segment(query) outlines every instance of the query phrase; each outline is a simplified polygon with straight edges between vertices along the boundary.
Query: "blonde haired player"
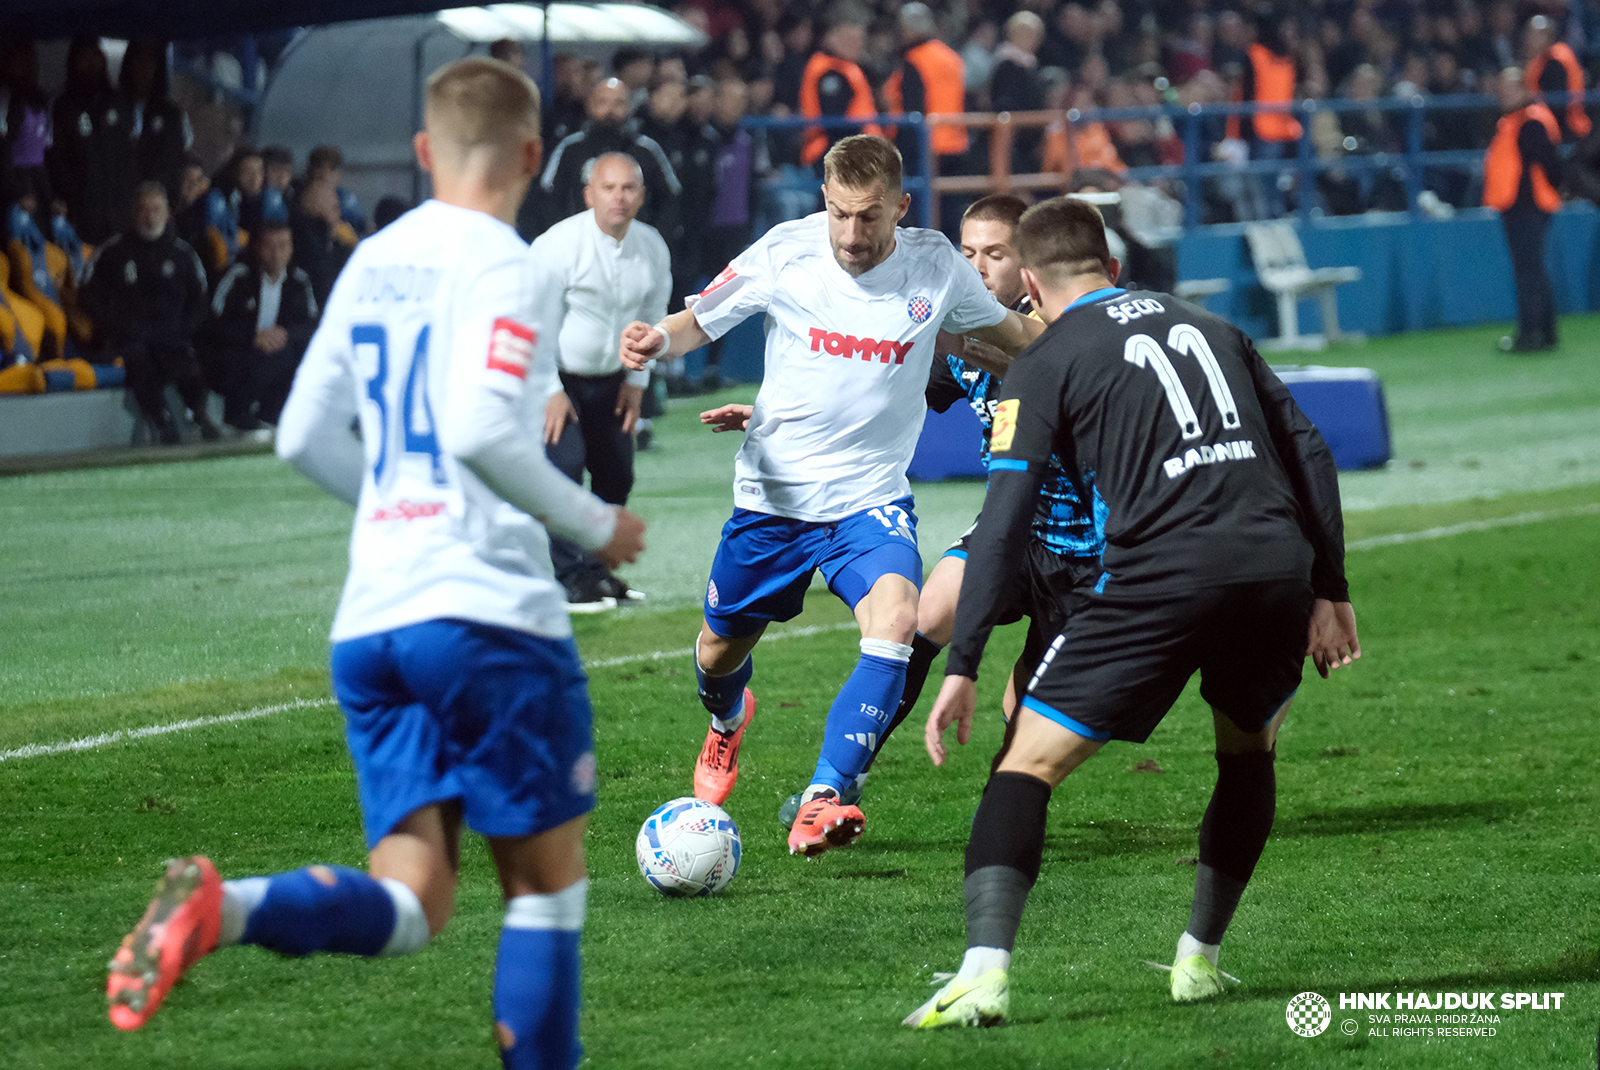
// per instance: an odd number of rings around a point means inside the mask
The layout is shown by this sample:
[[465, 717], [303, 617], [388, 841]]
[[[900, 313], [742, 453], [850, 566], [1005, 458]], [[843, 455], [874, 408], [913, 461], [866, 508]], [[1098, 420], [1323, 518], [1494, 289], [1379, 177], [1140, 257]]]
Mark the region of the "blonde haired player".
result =
[[332, 628], [332, 678], [347, 724], [370, 854], [367, 872], [329, 865], [223, 883], [202, 855], [171, 861], [145, 916], [116, 954], [108, 984], [112, 1021], [124, 1030], [143, 1026], [183, 971], [214, 948], [245, 942], [297, 956], [322, 950], [372, 956], [414, 953], [443, 928], [453, 910], [462, 821], [488, 838], [507, 902], [494, 983], [495, 1032], [506, 1068], [571, 1067], [578, 1061], [578, 941], [588, 889], [581, 844], [595, 786], [590, 707], [560, 588], [551, 574], [547, 529], [574, 540], [613, 566], [634, 559], [643, 548], [641, 520], [584, 492], [545, 460], [541, 437], [544, 404], [557, 383], [549, 305], [561, 296], [512, 229], [514, 214], [541, 161], [537, 90], [524, 74], [496, 60], [469, 57], [441, 69], [428, 83], [425, 130], [414, 141], [419, 162], [433, 175], [435, 197], [360, 245], [337, 282], [282, 416], [277, 452], [331, 494], [356, 505], [349, 578]]
[[791, 852], [809, 857], [852, 843], [864, 829], [864, 813], [842, 796], [864, 770], [902, 698], [916, 625], [922, 572], [913, 500], [906, 472], [926, 410], [924, 395], [940, 329], [970, 335], [1015, 355], [1044, 329], [998, 304], [974, 269], [939, 231], [898, 227], [909, 206], [899, 152], [883, 137], [861, 134], [837, 141], [824, 158], [823, 212], [776, 226], [737, 258], [683, 310], [652, 326], [636, 321], [621, 333], [621, 361], [630, 368], [693, 350], [756, 313], [767, 319], [764, 381], [753, 409], [728, 405], [701, 415], [708, 425], [746, 431], [735, 465], [734, 508], [712, 563], [695, 657], [700, 700], [712, 718], [693, 777], [696, 797], [721, 804], [737, 784], [739, 750], [755, 709], [751, 654], [769, 623], [796, 617], [815, 571], [853, 611], [861, 630], [860, 658], [831, 703], [811, 784], [803, 791], [787, 842]]

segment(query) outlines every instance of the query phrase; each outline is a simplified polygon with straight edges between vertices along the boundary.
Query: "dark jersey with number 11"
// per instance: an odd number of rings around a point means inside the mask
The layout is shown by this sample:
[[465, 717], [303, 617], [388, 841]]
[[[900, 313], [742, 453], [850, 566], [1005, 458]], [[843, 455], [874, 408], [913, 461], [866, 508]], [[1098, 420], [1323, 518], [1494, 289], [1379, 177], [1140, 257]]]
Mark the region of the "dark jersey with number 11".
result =
[[989, 490], [971, 546], [947, 672], [975, 677], [984, 642], [997, 616], [1013, 563], [1020, 560], [1045, 464], [1053, 453], [1099, 491], [1108, 507], [1102, 570], [1095, 597], [1149, 597], [1257, 580], [1309, 578], [1316, 597], [1348, 601], [1343, 565], [1343, 532], [1336, 470], [1326, 444], [1242, 332], [1217, 316], [1165, 294], [1107, 287], [1080, 298], [1016, 361], [1006, 378], [992, 433]]

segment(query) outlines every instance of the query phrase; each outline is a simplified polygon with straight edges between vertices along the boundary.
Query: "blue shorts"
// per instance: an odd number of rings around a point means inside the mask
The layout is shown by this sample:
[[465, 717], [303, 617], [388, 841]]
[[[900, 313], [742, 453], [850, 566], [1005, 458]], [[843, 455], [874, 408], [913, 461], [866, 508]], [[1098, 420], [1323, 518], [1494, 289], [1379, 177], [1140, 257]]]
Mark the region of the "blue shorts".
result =
[[576, 647], [571, 639], [550, 639], [502, 627], [461, 620], [436, 620], [334, 644], [331, 657], [333, 688], [346, 716], [346, 734], [356, 773], [368, 847], [374, 846], [412, 812], [430, 805], [460, 800], [467, 825], [483, 836], [513, 838], [544, 832], [594, 808], [596, 782], [591, 709]]
[[725, 525], [712, 566], [704, 607], [705, 620], [713, 632], [728, 639], [753, 635], [769, 622], [790, 620], [799, 614], [814, 572], [820, 569], [831, 591], [853, 609], [883, 575], [901, 575], [921, 588], [922, 564], [917, 548], [914, 500], [908, 497], [830, 523], [808, 522], [738, 508]]

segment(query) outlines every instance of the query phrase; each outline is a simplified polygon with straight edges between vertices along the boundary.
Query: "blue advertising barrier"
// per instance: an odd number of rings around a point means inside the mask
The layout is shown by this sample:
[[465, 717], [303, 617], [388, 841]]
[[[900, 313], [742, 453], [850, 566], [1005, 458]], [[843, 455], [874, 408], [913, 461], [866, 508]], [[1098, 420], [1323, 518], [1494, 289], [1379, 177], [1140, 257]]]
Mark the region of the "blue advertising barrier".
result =
[[[1356, 266], [1363, 272], [1360, 281], [1338, 287], [1337, 298], [1341, 329], [1373, 335], [1514, 320], [1515, 298], [1508, 249], [1498, 213], [1488, 209], [1467, 209], [1450, 219], [1437, 220], [1406, 213], [1379, 213], [1323, 219], [1297, 229], [1311, 267]], [[1193, 228], [1178, 241], [1179, 278], [1228, 278], [1233, 290], [1209, 300], [1208, 308], [1228, 318], [1254, 338], [1267, 338], [1277, 334], [1275, 299], [1258, 283], [1242, 225], [1230, 224]], [[1595, 266], [1600, 244], [1600, 212], [1584, 201], [1566, 204], [1551, 222], [1546, 255], [1560, 313], [1600, 309], [1600, 275]], [[1321, 331], [1321, 316], [1313, 300], [1301, 304], [1301, 332]]]

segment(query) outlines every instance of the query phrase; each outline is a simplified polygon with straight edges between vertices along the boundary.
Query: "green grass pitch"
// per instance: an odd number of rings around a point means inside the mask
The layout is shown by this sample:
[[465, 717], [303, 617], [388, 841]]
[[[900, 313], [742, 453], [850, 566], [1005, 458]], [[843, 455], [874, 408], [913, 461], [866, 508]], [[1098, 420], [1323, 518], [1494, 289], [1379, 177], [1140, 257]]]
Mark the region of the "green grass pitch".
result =
[[[1600, 793], [1600, 319], [1570, 318], [1560, 354], [1516, 361], [1494, 354], [1487, 329], [1384, 339], [1323, 358], [1377, 368], [1387, 381], [1398, 457], [1388, 470], [1344, 477], [1352, 580], [1366, 658], [1327, 682], [1309, 678], [1279, 743], [1277, 826], [1226, 944], [1221, 965], [1244, 981], [1216, 1004], [1175, 1008], [1146, 959], [1168, 962], [1189, 910], [1195, 830], [1214, 779], [1206, 711], [1191, 690], [1144, 748], [1113, 744], [1055, 793], [1042, 877], [1029, 904], [1013, 969], [1013, 1021], [1003, 1029], [922, 1036], [897, 1023], [961, 957], [961, 849], [999, 730], [996, 687], [1021, 637], [998, 635], [980, 688], [985, 714], [972, 744], [935, 771], [919, 742], [933, 687], [873, 773], [863, 842], [809, 865], [787, 855], [775, 810], [810, 774], [828, 701], [856, 655], [848, 614], [824, 591], [756, 653], [760, 707], [730, 810], [744, 834], [743, 870], [725, 894], [710, 900], [666, 901], [639, 878], [631, 850], [637, 826], [658, 803], [685, 793], [704, 725], [687, 657], [635, 658], [689, 647], [715, 535], [728, 510], [734, 436], [710, 436], [680, 407], [659, 423], [660, 450], [642, 456], [636, 506], [652, 523], [650, 554], [629, 576], [652, 596], [649, 607], [576, 622], [593, 681], [602, 788], [588, 844], [593, 883], [584, 943], [586, 1064], [598, 1067], [1462, 1067], [1593, 1067], [1600, 992], [1596, 814]], [[326, 631], [343, 574], [350, 513], [268, 457], [31, 476], [0, 480], [0, 1067], [482, 1068], [498, 1065], [490, 1037], [489, 985], [501, 909], [486, 851], [469, 841], [456, 920], [424, 954], [380, 963], [325, 955], [297, 962], [241, 948], [200, 963], [143, 1032], [122, 1036], [104, 1020], [104, 966], [170, 854], [206, 852], [227, 876], [364, 860], [353, 781], [337, 711], [327, 703]], [[1564, 992], [1561, 1009], [1500, 1011], [1495, 1037], [1403, 1037], [1338, 1006], [1338, 992]], [[981, 485], [916, 487], [926, 563], [971, 521]], [[1306, 989], [1334, 1000], [1333, 1028], [1309, 1040], [1288, 1030], [1285, 1004]], [[250, 719], [138, 738], [115, 733], [293, 704]], [[52, 755], [23, 749], [104, 734], [102, 745]], [[1456, 533], [1389, 544], [1382, 537], [1438, 528]]]

